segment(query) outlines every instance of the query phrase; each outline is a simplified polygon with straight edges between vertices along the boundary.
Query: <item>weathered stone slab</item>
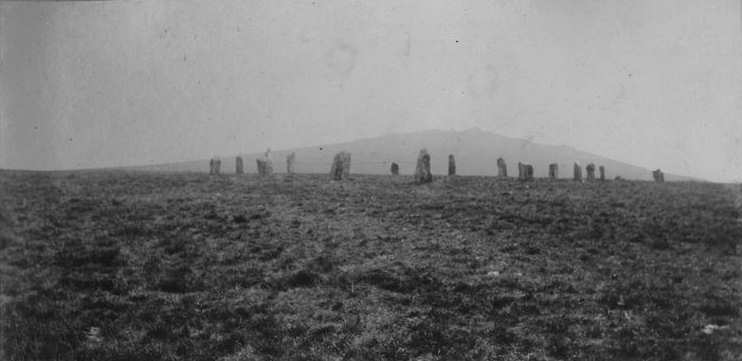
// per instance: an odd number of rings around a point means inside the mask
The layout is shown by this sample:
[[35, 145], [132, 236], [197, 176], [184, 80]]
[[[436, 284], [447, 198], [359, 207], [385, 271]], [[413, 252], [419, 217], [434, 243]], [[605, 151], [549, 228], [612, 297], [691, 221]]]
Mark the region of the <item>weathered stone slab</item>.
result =
[[273, 172], [273, 165], [272, 160], [270, 154], [270, 148], [264, 154], [263, 159], [256, 159], [258, 171], [259, 176], [264, 177], [272, 176]]
[[573, 179], [576, 181], [582, 181], [582, 169], [579, 163], [575, 162], [573, 168]]
[[287, 174], [291, 175], [295, 173], [294, 165], [295, 161], [295, 153], [293, 152], [286, 156], [286, 168]]
[[664, 182], [664, 176], [663, 172], [659, 169], [657, 169], [652, 172], [653, 178], [655, 182]]
[[420, 184], [424, 183], [428, 183], [432, 182], [432, 174], [430, 168], [430, 160], [431, 158], [426, 149], [422, 149], [419, 153], [417, 160], [415, 175], [415, 181]]
[[343, 151], [336, 154], [332, 163], [330, 175], [332, 180], [343, 180], [349, 178], [351, 161], [351, 153]]
[[244, 172], [244, 163], [242, 157], [238, 156], [235, 159], [235, 173], [238, 174], [243, 174]]
[[593, 163], [589, 163], [586, 167], [587, 179], [589, 181], [594, 181], [595, 179], [595, 166]]
[[518, 179], [522, 181], [529, 181], [534, 179], [534, 172], [533, 167], [532, 165], [519, 162], [518, 165]]
[[456, 175], [456, 167], [455, 158], [453, 154], [450, 154], [448, 160], [448, 174], [449, 176], [453, 176]]
[[549, 165], [549, 178], [552, 179], [557, 179], [558, 177], [558, 165], [557, 163], [553, 163]]
[[506, 163], [503, 158], [498, 158], [497, 161], [498, 173], [498, 177], [507, 177], [507, 167]]

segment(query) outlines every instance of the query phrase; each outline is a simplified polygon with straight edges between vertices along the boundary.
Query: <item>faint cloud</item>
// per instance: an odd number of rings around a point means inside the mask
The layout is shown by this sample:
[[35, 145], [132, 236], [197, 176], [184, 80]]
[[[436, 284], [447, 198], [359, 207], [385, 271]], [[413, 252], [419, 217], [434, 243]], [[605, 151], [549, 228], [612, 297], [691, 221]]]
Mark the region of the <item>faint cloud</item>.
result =
[[469, 93], [476, 97], [482, 97], [489, 98], [495, 95], [499, 86], [499, 79], [497, 71], [494, 66], [488, 64], [487, 66], [474, 73], [470, 74], [467, 80], [467, 86]]
[[346, 78], [353, 70], [356, 64], [356, 60], [358, 52], [356, 48], [350, 44], [344, 41], [339, 41], [335, 46], [328, 50], [325, 56], [326, 64], [330, 72], [330, 77], [334, 80], [340, 80]]

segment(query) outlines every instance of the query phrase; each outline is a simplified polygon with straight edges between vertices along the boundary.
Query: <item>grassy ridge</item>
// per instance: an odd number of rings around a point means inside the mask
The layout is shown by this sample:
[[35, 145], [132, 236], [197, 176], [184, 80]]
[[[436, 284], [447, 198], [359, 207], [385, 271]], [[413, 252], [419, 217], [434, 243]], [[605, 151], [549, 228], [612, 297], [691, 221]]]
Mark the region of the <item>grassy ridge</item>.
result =
[[715, 184], [626, 182], [585, 183], [539, 180], [529, 183], [482, 177], [439, 178], [431, 185], [415, 186], [408, 177], [356, 176], [349, 182], [328, 182], [325, 176], [298, 175], [293, 179], [265, 181], [250, 177], [108, 172], [78, 174], [8, 173], [0, 175], [0, 196], [6, 209], [0, 223], [0, 280], [2, 284], [2, 347], [6, 359], [207, 360], [485, 360], [557, 359], [732, 360], [742, 353], [742, 324], [740, 320], [740, 259], [738, 249], [742, 228], [731, 191]]

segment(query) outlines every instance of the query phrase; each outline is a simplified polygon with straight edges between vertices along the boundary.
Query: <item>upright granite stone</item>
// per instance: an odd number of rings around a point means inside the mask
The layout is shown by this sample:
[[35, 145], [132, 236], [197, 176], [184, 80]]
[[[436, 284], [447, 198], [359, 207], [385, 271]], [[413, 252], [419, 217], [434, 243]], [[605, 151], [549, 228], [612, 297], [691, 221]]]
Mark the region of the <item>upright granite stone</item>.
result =
[[507, 167], [506, 163], [503, 158], [498, 158], [497, 161], [498, 173], [498, 177], [507, 177]]
[[549, 166], [549, 178], [552, 179], [557, 179], [558, 177], [558, 164], [556, 163], [551, 163]]
[[582, 169], [579, 163], [575, 162], [574, 164], [573, 171], [573, 180], [578, 181], [582, 181]]
[[450, 154], [448, 158], [448, 174], [449, 176], [453, 176], [456, 175], [456, 167], [455, 158], [453, 154]]
[[392, 175], [396, 176], [399, 175], [399, 166], [397, 163], [393, 162], [394, 163], [391, 163], [390, 171]]
[[653, 178], [655, 182], [664, 182], [664, 176], [663, 172], [659, 169], [656, 169], [656, 170], [652, 172]]
[[599, 180], [601, 181], [605, 181], [605, 167], [601, 165], [600, 167], [599, 165]]
[[343, 180], [349, 178], [351, 161], [351, 154], [347, 152], [343, 151], [336, 154], [333, 161], [331, 168], [330, 176], [332, 180]]
[[244, 172], [244, 165], [242, 157], [238, 156], [235, 159], [235, 173], [238, 174], [243, 174]]
[[534, 176], [533, 166], [529, 164], [525, 164], [520, 162], [518, 164], [518, 179], [522, 181], [528, 181], [533, 180]]
[[524, 180], [525, 174], [525, 166], [523, 163], [519, 162], [518, 163], [518, 179], [520, 180]]
[[213, 158], [212, 157], [209, 161], [209, 173], [210, 175], [214, 175], [215, 173], [215, 159]]
[[415, 174], [415, 181], [419, 184], [428, 183], [432, 182], [432, 175], [430, 167], [430, 158], [431, 158], [426, 149], [421, 149], [418, 156]]
[[292, 152], [286, 156], [286, 168], [287, 174], [292, 175], [295, 173], [294, 165], [295, 161], [295, 154], [296, 153]]
[[270, 148], [264, 154], [263, 159], [256, 159], [258, 171], [259, 176], [264, 177], [268, 177], [273, 175], [273, 165], [272, 160], [270, 154]]
[[586, 167], [587, 179], [589, 181], [594, 181], [595, 179], [595, 166], [593, 163], [589, 163]]

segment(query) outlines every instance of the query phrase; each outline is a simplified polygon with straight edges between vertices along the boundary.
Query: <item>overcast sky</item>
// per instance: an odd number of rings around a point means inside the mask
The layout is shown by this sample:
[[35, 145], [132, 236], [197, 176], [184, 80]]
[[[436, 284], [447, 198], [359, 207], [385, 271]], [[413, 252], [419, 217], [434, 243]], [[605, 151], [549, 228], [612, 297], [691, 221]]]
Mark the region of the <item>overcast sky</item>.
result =
[[338, 142], [396, 132], [477, 127], [507, 136], [529, 138], [536, 142], [565, 145], [642, 166], [715, 180], [742, 180], [742, 33], [740, 0], [664, 0], [642, 1], [546, 0], [493, 1], [489, 0], [359, 1], [337, 0], [170, 1], [50, 2], [0, 2], [0, 168], [55, 169], [156, 163], [231, 154]]

